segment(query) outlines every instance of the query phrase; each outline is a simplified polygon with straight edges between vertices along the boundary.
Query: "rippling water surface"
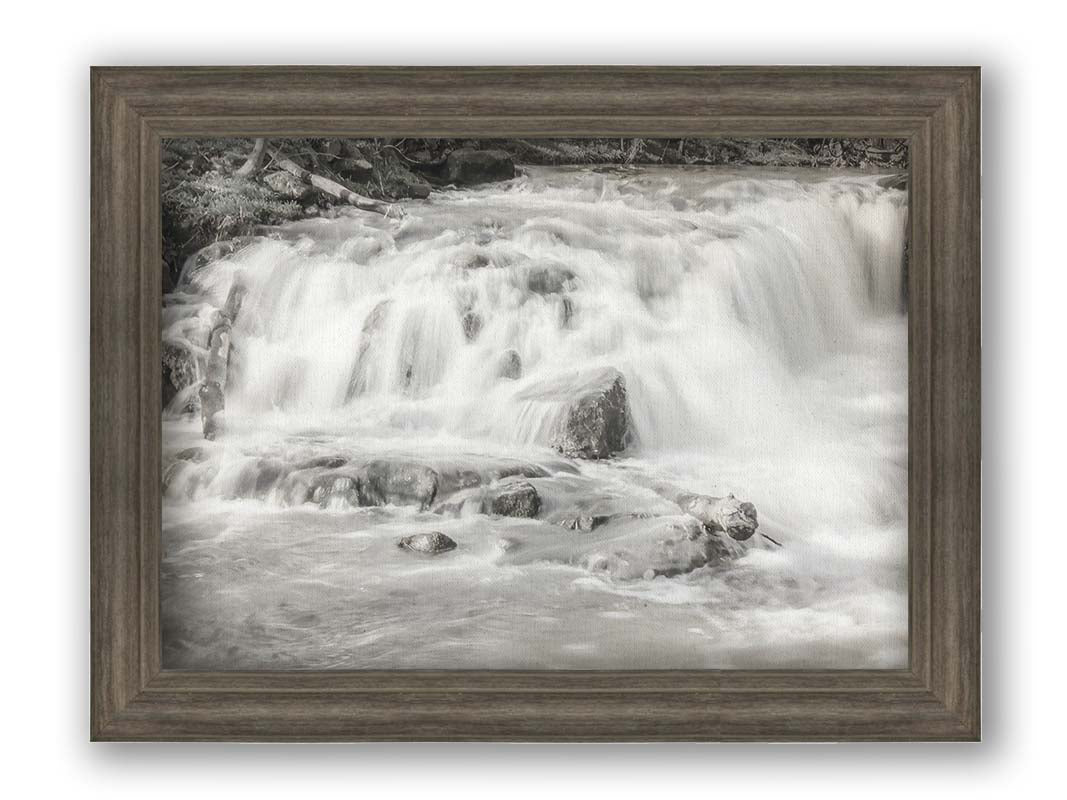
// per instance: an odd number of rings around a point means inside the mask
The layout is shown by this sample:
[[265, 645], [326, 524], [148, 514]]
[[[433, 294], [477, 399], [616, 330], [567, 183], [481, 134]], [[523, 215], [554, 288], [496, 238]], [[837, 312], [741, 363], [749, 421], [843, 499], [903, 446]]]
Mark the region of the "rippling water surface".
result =
[[[178, 291], [164, 299], [164, 338], [201, 349], [235, 281], [248, 289], [234, 327], [224, 431], [213, 443], [202, 440], [199, 420], [182, 412], [195, 388], [177, 396], [164, 413], [164, 555], [162, 569], [163, 662], [167, 668], [228, 669], [902, 667], [907, 657], [906, 519], [907, 341], [903, 270], [906, 194], [879, 186], [877, 176], [756, 170], [533, 168], [514, 181], [408, 203], [403, 220], [358, 213], [288, 225], [225, 259], [187, 272]], [[603, 566], [638, 541], [685, 536], [685, 515], [651, 488], [660, 481], [714, 497], [733, 493], [758, 507], [761, 533], [702, 568], [670, 575]], [[607, 367], [624, 375], [630, 414], [630, 443], [621, 455], [601, 462], [565, 459], [549, 447], [569, 390]], [[374, 460], [421, 464], [441, 477], [433, 503], [363, 507], [339, 499], [315, 500], [314, 481], [340, 467]], [[500, 477], [515, 473], [536, 487], [543, 504], [536, 520], [480, 514], [478, 493]], [[430, 558], [397, 548], [399, 537], [438, 530], [456, 541], [457, 549]], [[612, 516], [611, 524], [583, 534], [556, 523], [574, 511]], [[509, 350], [522, 365], [518, 379], [500, 374]]]

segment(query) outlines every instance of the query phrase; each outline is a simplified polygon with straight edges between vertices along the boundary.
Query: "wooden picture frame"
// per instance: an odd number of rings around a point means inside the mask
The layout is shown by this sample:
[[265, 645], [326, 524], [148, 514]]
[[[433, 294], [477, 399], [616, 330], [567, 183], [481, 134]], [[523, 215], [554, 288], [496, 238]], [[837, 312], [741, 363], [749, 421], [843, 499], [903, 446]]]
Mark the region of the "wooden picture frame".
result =
[[[978, 68], [775, 68], [340, 68], [334, 67], [104, 68], [91, 72], [91, 737], [95, 740], [978, 740], [980, 733], [980, 77]], [[159, 569], [161, 520], [160, 321], [161, 296], [160, 145], [162, 137], [324, 135], [359, 136], [905, 136], [910, 143], [909, 394], [909, 668], [889, 671], [433, 672], [170, 672], [161, 670]]]

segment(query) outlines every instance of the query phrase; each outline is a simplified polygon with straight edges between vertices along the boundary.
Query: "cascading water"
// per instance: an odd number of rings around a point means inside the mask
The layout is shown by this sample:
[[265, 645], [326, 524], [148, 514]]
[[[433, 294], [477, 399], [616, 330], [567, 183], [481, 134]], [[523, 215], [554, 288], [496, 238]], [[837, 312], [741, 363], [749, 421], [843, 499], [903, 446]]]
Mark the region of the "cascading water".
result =
[[[867, 175], [676, 168], [530, 168], [514, 182], [435, 195], [398, 220], [359, 213], [289, 224], [222, 260], [187, 269], [179, 290], [165, 300], [164, 337], [204, 356], [219, 312], [236, 284], [245, 293], [233, 325], [223, 433], [212, 443], [201, 440], [199, 421], [184, 414], [196, 386], [172, 399], [164, 420], [164, 661], [172, 668], [525, 668], [894, 667], [906, 662], [907, 334], [903, 283], [906, 195]], [[672, 574], [602, 567], [636, 537], [663, 537], [663, 525], [677, 525], [678, 510], [650, 488], [661, 481], [713, 497], [733, 493], [759, 508], [760, 534], [732, 549], [729, 559]], [[625, 450], [607, 461], [568, 459], [551, 448], [571, 400], [608, 369], [623, 375], [628, 416]], [[373, 458], [417, 463], [441, 477], [433, 502], [363, 505], [313, 493], [331, 469]], [[526, 476], [543, 499], [537, 519], [502, 518], [463, 500], [489, 480], [514, 473]], [[420, 559], [395, 547], [398, 537], [429, 529], [444, 532], [460, 545], [446, 557]], [[559, 526], [557, 517], [575, 509], [613, 515], [614, 523], [585, 534]]]

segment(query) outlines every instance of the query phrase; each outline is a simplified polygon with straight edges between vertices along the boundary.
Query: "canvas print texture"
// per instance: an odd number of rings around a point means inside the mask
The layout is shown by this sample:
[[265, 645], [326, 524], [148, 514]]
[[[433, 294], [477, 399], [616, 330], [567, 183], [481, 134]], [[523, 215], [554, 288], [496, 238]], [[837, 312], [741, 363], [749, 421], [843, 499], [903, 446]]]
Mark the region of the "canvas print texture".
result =
[[163, 666], [168, 669], [661, 669], [900, 668], [907, 662], [907, 149], [900, 140], [506, 139], [168, 139], [163, 145], [163, 554], [161, 572]]

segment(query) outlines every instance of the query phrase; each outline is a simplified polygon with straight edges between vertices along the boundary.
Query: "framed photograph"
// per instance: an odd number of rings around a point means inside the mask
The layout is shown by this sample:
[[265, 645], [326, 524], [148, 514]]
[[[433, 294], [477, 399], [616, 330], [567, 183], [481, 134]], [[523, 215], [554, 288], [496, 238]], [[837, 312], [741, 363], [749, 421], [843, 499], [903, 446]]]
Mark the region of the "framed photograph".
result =
[[91, 736], [97, 740], [977, 740], [980, 735], [980, 77], [978, 68], [97, 68], [92, 71]]

